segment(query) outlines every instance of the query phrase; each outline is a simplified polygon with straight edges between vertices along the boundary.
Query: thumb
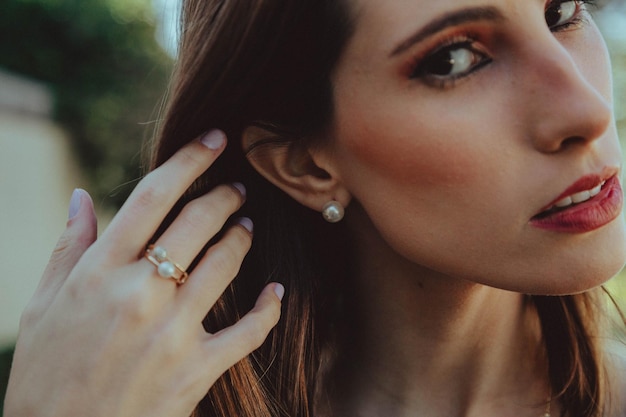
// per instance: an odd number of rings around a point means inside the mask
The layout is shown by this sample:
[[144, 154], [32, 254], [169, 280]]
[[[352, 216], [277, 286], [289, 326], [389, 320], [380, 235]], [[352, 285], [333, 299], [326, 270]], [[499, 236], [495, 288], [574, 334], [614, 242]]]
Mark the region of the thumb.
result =
[[95, 242], [97, 235], [97, 222], [91, 197], [85, 190], [75, 189], [70, 200], [69, 211], [69, 217], [66, 228], [59, 239], [48, 263], [34, 297], [45, 303], [39, 306], [46, 308], [52, 301], [74, 267], [87, 249]]

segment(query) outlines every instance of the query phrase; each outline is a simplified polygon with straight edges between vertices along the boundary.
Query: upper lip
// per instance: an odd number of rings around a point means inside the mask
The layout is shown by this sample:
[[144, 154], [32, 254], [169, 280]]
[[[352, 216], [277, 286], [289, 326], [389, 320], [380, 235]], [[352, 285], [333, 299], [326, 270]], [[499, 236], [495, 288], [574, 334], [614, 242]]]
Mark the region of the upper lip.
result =
[[600, 185], [607, 180], [611, 178], [619, 173], [619, 168], [615, 167], [605, 167], [601, 173], [594, 173], [583, 176], [567, 188], [557, 197], [543, 208], [539, 211], [542, 213], [552, 208], [556, 203], [565, 198], [572, 195], [583, 191], [590, 190]]

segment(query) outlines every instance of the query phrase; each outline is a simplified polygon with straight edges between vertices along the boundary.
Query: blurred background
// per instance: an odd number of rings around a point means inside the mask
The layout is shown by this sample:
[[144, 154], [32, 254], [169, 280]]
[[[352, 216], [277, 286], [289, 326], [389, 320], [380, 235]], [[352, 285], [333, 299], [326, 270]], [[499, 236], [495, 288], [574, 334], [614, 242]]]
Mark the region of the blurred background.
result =
[[[73, 188], [80, 187], [89, 190], [93, 197], [102, 228], [133, 188], [142, 172], [141, 151], [143, 139], [152, 136], [175, 56], [177, 0], [3, 0], [0, 6], [0, 214], [0, 263], [5, 271], [0, 281], [0, 400], [3, 396], [20, 314], [35, 288], [56, 240], [65, 227], [68, 202]], [[613, 1], [594, 13], [609, 46], [613, 60], [616, 104], [615, 111], [621, 139], [626, 140], [626, 1]], [[626, 279], [620, 275], [607, 285], [626, 310]]]

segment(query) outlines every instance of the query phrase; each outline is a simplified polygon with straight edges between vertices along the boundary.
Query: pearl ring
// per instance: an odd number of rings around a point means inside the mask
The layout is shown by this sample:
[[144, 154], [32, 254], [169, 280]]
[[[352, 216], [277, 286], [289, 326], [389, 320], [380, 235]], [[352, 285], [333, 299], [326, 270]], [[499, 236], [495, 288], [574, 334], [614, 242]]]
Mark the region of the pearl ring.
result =
[[171, 260], [168, 256], [166, 250], [160, 246], [149, 245], [145, 252], [144, 257], [157, 267], [157, 271], [160, 277], [173, 280], [179, 285], [181, 285], [185, 283], [188, 277], [188, 273], [178, 264]]

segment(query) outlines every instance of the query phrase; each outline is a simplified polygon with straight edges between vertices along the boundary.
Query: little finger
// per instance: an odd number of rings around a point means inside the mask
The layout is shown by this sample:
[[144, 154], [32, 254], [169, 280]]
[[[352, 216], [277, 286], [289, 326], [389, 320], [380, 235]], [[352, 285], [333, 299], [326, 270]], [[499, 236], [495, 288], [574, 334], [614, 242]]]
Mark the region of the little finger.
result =
[[277, 283], [272, 283], [265, 287], [257, 300], [254, 308], [235, 324], [213, 335], [209, 335], [206, 344], [207, 361], [215, 362], [215, 358], [220, 358], [215, 365], [224, 369], [217, 369], [222, 373], [262, 345], [272, 328], [277, 324], [280, 317], [281, 300], [284, 294], [284, 287]]

